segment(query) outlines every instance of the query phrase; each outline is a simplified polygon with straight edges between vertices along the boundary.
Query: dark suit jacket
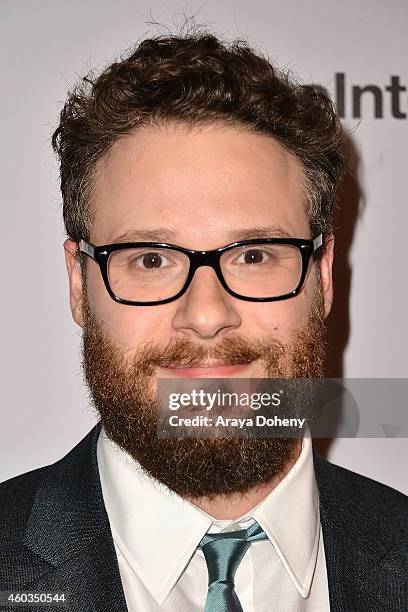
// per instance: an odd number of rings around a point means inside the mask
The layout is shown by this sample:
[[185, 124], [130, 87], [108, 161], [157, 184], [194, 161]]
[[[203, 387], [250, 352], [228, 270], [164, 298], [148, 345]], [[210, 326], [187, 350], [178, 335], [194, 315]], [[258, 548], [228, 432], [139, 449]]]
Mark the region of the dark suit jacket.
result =
[[[53, 465], [16, 477], [0, 485], [0, 590], [43, 592], [70, 592], [69, 612], [127, 612], [110, 526], [102, 496], [96, 457], [96, 443], [100, 428], [98, 424], [68, 455]], [[315, 470], [320, 496], [320, 508], [328, 576], [331, 610], [335, 612], [408, 612], [408, 498], [395, 490], [336, 466], [315, 455]], [[47, 607], [27, 607], [30, 612], [56, 609]]]

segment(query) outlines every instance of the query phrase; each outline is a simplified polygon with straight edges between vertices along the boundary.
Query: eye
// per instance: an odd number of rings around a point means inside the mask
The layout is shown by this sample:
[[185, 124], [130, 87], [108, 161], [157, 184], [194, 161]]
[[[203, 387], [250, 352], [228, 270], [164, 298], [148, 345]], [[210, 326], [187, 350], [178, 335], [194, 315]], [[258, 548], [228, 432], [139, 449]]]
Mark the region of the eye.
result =
[[269, 262], [272, 254], [260, 248], [251, 248], [244, 251], [237, 259], [237, 264], [260, 264]]
[[159, 269], [170, 265], [170, 260], [161, 253], [157, 252], [151, 251], [142, 254], [134, 258], [130, 263], [135, 263], [137, 267], [144, 269], [149, 270]]

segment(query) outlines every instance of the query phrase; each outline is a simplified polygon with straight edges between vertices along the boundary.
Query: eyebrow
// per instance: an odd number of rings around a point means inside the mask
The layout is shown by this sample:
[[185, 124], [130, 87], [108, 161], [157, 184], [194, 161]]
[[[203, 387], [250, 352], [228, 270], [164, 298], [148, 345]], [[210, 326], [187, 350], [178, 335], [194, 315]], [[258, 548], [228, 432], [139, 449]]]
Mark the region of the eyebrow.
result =
[[174, 240], [176, 236], [176, 232], [168, 228], [157, 228], [153, 229], [133, 230], [127, 231], [114, 239], [113, 241], [114, 243], [121, 242], [135, 242], [140, 241], [163, 242]]
[[234, 241], [256, 239], [258, 238], [285, 237], [289, 238], [294, 237], [288, 231], [283, 228], [278, 226], [273, 226], [263, 225], [260, 226], [238, 230], [230, 231], [227, 235], [229, 239]]
[[[129, 230], [113, 239], [113, 243], [134, 242], [142, 241], [157, 242], [171, 242], [177, 240], [177, 231], [167, 228], [146, 229], [141, 230]], [[285, 237], [289, 238], [294, 237], [288, 231], [281, 227], [275, 226], [262, 225], [260, 226], [229, 231], [226, 235], [226, 241], [235, 241], [266, 238], [273, 237]]]

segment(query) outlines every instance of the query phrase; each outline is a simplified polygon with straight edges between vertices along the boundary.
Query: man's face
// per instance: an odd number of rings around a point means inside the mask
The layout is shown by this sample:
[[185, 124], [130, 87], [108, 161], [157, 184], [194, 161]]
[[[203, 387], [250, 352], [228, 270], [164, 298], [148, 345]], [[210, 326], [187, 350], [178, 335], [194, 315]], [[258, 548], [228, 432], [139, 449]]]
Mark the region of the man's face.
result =
[[[319, 375], [322, 322], [330, 309], [332, 298], [331, 274], [333, 245], [331, 240], [319, 264], [311, 266], [302, 292], [294, 298], [276, 302], [247, 302], [233, 297], [223, 289], [211, 267], [199, 267], [186, 294], [173, 302], [155, 306], [129, 306], [114, 302], [106, 291], [98, 265], [88, 257], [85, 288], [81, 284], [80, 268], [74, 258], [75, 244], [67, 240], [65, 246], [71, 293], [71, 307], [75, 321], [84, 328], [86, 373], [97, 408], [108, 396], [111, 403], [100, 408], [106, 413], [115, 410], [113, 405], [123, 389], [122, 405], [129, 400], [129, 385], [135, 384], [134, 399], [138, 398], [141, 421], [143, 408], [150, 410], [147, 399], [157, 377], [185, 376], [240, 377], [250, 378], [277, 375]], [[226, 126], [215, 125], [189, 130], [172, 125], [159, 128], [145, 128], [121, 140], [98, 165], [93, 196], [95, 214], [90, 240], [95, 245], [143, 240], [172, 243], [190, 249], [209, 250], [249, 237], [285, 236], [311, 238], [303, 188], [303, 173], [297, 161], [278, 143], [269, 137]], [[112, 428], [112, 435], [119, 444], [134, 455], [139, 453], [123, 435], [131, 420], [137, 435], [137, 406], [133, 410], [132, 418]], [[287, 445], [285, 457], [276, 457], [275, 472], [294, 447], [292, 442]], [[103, 347], [112, 360], [103, 362], [97, 355]], [[195, 356], [192, 364], [185, 358], [186, 352]], [[180, 365], [194, 365], [194, 369], [180, 369]], [[227, 440], [231, 446], [245, 441]], [[99, 379], [97, 373], [102, 367], [106, 369]]]

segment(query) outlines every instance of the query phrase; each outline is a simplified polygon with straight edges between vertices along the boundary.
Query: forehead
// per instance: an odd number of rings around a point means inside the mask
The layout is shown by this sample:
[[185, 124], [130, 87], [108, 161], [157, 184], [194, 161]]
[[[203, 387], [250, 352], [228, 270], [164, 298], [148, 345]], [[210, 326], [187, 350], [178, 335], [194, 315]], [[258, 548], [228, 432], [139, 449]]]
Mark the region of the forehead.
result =
[[271, 137], [239, 128], [217, 124], [191, 128], [174, 124], [164, 126], [143, 128], [121, 139], [98, 164], [95, 174], [92, 206], [94, 219], [91, 239], [100, 244], [114, 241], [126, 232], [156, 231], [157, 240], [161, 231], [166, 229], [178, 244], [192, 248], [212, 248], [225, 244], [226, 236], [241, 232], [247, 233], [254, 227], [275, 227], [292, 236], [309, 237], [309, 227], [303, 187], [304, 175], [299, 163], [282, 145]]

